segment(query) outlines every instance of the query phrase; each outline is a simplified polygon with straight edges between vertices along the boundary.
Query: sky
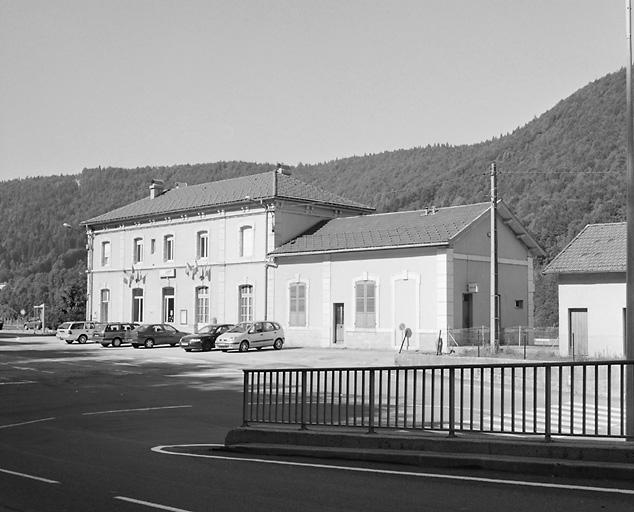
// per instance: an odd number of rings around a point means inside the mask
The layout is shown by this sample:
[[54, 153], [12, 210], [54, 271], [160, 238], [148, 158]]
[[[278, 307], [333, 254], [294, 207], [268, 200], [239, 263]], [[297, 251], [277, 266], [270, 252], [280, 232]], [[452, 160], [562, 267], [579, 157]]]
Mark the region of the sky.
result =
[[468, 144], [484, 141], [524, 125], [588, 83], [624, 66], [627, 60], [624, 0], [317, 0], [0, 0], [0, 180], [42, 175], [78, 173], [84, 168], [152, 166], [237, 160], [295, 165], [437, 143]]

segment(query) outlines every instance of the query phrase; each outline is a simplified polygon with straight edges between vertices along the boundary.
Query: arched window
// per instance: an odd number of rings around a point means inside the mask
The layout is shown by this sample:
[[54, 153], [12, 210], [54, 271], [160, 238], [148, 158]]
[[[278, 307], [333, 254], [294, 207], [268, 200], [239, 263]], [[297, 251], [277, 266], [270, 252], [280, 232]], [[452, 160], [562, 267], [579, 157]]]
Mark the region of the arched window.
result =
[[240, 229], [240, 257], [248, 257], [253, 255], [253, 230], [252, 226], [242, 226]]
[[290, 283], [289, 288], [289, 326], [297, 326], [306, 327], [306, 284], [301, 282], [297, 282], [295, 283]]
[[249, 285], [243, 285], [239, 287], [239, 322], [253, 321], [253, 286]]
[[195, 316], [197, 324], [205, 324], [209, 323], [209, 288], [205, 286], [200, 287], [196, 288], [196, 309]]
[[207, 231], [202, 231], [197, 233], [197, 257], [200, 259], [204, 258], [208, 258], [209, 252], [209, 235]]
[[132, 289], [132, 321], [134, 322], [143, 323], [144, 298], [144, 293], [143, 289], [139, 288]]
[[376, 282], [368, 280], [364, 280], [355, 282], [355, 310], [356, 314], [355, 321], [356, 328], [376, 328]]
[[138, 263], [143, 261], [143, 239], [141, 238], [135, 238], [134, 241], [134, 246], [133, 259], [134, 263]]
[[174, 235], [166, 235], [164, 238], [164, 249], [163, 254], [165, 262], [169, 262], [173, 261], [174, 257]]

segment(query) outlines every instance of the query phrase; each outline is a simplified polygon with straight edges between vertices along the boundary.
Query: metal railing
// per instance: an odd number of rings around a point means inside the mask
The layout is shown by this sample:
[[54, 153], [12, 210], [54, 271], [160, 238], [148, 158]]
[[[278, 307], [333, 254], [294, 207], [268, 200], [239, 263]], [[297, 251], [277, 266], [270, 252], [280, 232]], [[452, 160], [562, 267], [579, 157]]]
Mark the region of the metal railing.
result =
[[626, 437], [625, 412], [626, 374], [634, 375], [634, 361], [600, 361], [400, 367], [286, 369], [244, 369], [243, 384], [243, 424], [287, 424], [300, 426], [361, 427], [373, 432], [377, 429], [429, 430], [446, 431], [451, 435], [460, 432], [480, 432], [551, 436], [575, 436], [615, 438]]

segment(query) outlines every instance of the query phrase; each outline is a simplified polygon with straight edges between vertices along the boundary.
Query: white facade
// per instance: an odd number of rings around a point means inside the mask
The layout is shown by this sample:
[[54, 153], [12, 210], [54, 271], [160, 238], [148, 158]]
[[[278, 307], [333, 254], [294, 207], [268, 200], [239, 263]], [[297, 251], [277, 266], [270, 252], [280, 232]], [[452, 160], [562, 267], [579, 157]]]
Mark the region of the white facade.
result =
[[[559, 332], [560, 354], [564, 356], [574, 356], [596, 358], [618, 358], [624, 356], [626, 291], [625, 274], [611, 274], [559, 275]], [[585, 316], [585, 322], [573, 327], [571, 321], [574, 314]], [[572, 337], [577, 329], [576, 340]], [[585, 332], [582, 331], [585, 324]]]

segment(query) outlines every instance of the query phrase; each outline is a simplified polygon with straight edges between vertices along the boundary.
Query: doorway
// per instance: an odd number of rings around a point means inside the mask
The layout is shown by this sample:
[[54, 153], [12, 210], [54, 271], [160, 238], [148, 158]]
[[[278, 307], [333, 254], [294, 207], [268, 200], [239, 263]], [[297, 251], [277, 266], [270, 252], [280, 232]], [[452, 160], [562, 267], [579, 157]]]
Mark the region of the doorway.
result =
[[163, 323], [174, 323], [175, 302], [174, 295], [174, 287], [167, 287], [163, 289]]
[[473, 327], [473, 293], [463, 293], [462, 316], [462, 328], [469, 328]]
[[580, 308], [578, 309], [569, 309], [569, 354], [574, 358], [578, 356], [588, 356], [588, 350], [587, 308]]
[[344, 341], [344, 303], [333, 303], [333, 315], [334, 323], [333, 342], [336, 344], [342, 344]]

